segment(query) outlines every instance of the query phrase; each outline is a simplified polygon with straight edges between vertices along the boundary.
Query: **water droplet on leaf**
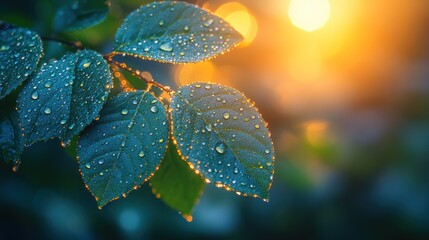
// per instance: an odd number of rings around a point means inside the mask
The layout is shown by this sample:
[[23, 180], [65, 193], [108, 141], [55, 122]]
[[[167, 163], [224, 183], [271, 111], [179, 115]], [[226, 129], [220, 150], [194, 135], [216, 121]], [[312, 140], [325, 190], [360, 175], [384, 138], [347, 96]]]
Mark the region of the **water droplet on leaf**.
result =
[[31, 97], [33, 100], [37, 100], [39, 97], [39, 95], [37, 91], [34, 91], [31, 96]]
[[46, 114], [51, 114], [52, 110], [51, 112], [51, 108], [47, 107], [45, 107], [44, 112]]
[[223, 154], [225, 152], [226, 148], [225, 144], [221, 142], [218, 142], [215, 146], [216, 153], [217, 151], [219, 154]]
[[160, 49], [167, 52], [171, 52], [173, 49], [173, 45], [171, 43], [167, 42], [168, 43], [164, 43], [160, 45]]

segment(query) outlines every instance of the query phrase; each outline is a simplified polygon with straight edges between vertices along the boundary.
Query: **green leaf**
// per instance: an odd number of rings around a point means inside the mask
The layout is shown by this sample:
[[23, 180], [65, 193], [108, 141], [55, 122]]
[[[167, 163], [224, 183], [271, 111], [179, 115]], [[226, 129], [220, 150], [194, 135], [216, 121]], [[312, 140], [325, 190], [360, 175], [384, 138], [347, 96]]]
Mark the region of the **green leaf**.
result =
[[164, 155], [168, 141], [168, 124], [165, 109], [161, 102], [148, 92], [138, 91], [120, 94], [109, 101], [101, 112], [100, 119], [83, 132], [78, 143], [78, 151], [81, 173], [86, 184], [98, 202], [100, 208], [109, 202], [118, 198], [137, 188], [147, 180], [155, 171]]
[[18, 114], [15, 110], [11, 111], [6, 111], [2, 108], [0, 115], [0, 160], [12, 164], [15, 170], [19, 166], [20, 162], [20, 158], [24, 148], [24, 146], [21, 135], [22, 135], [21, 130], [18, 119]]
[[48, 63], [43, 65], [25, 86], [18, 98], [18, 105], [19, 113], [24, 135], [24, 141], [27, 146], [37, 141], [58, 137], [67, 144], [72, 138], [78, 134], [92, 121], [97, 117], [110, 91], [112, 83], [112, 77], [107, 62], [103, 59], [101, 55], [93, 51], [85, 50], [80, 51], [75, 54], [67, 54], [59, 60], [52, 60]]
[[26, 80], [35, 69], [43, 53], [43, 46], [40, 37], [36, 34], [28, 29], [15, 27], [5, 23], [0, 23], [0, 57], [1, 61], [0, 68], [0, 99], [2, 99], [19, 86], [22, 82]]
[[165, 1], [163, 2], [155, 2], [141, 7], [128, 16], [118, 30], [116, 36], [115, 52], [136, 56], [141, 58], [173, 63], [184, 63], [199, 62], [213, 57], [228, 50], [236, 45], [242, 40], [242, 36], [225, 21], [211, 13], [194, 5], [182, 2]]
[[262, 117], [258, 112], [257, 108], [241, 93], [234, 89], [214, 84], [200, 83], [196, 83], [180, 88], [174, 96], [171, 103], [172, 115], [172, 126], [173, 135], [183, 156], [206, 178], [216, 184], [216, 186], [234, 190], [239, 194], [257, 196], [268, 200], [268, 193], [272, 182], [274, 158], [273, 144], [270, 138], [270, 134]]
[[106, 0], [74, 0], [58, 10], [56, 13], [54, 20], [54, 29], [57, 31], [70, 31], [81, 30], [98, 24], [105, 20], [108, 15], [109, 11], [109, 7]]
[[156, 196], [164, 201], [170, 207], [177, 210], [186, 217], [190, 216], [192, 214], [192, 210], [202, 193], [205, 185], [204, 179], [199, 175], [194, 172], [184, 160], [178, 151], [177, 146], [172, 142], [170, 142], [168, 151], [161, 164], [159, 169], [151, 179], [150, 181], [152, 189]]

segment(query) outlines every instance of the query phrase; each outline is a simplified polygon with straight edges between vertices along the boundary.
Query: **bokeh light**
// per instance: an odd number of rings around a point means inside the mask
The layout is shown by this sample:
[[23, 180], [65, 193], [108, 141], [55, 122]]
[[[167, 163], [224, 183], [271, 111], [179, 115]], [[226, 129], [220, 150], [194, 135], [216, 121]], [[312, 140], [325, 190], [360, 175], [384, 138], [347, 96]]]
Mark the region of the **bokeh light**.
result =
[[301, 29], [309, 32], [314, 31], [324, 26], [328, 22], [330, 15], [331, 9], [329, 0], [292, 0], [290, 3], [288, 12], [291, 22], [297, 27]]
[[223, 18], [231, 24], [237, 31], [241, 33], [245, 40], [239, 45], [243, 47], [247, 46], [253, 41], [257, 34], [258, 30], [258, 24], [255, 18], [249, 11], [245, 6], [240, 3], [236, 2], [229, 2], [220, 6], [215, 12], [215, 14]]

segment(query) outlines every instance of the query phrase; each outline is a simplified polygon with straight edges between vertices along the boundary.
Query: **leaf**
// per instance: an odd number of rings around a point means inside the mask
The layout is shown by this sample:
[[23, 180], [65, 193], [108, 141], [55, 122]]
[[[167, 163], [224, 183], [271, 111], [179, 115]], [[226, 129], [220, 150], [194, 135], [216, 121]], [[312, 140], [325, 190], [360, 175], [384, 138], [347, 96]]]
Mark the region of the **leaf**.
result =
[[274, 158], [273, 144], [270, 138], [270, 134], [261, 115], [243, 94], [234, 89], [214, 84], [195, 83], [180, 88], [174, 96], [171, 103], [172, 115], [172, 126], [173, 137], [177, 141], [179, 149], [189, 162], [206, 178], [216, 184], [216, 186], [234, 190], [239, 194], [257, 196], [268, 200], [268, 193], [272, 182]]
[[115, 52], [126, 54], [157, 61], [175, 63], [184, 63], [199, 62], [213, 57], [228, 50], [238, 44], [244, 38], [226, 22], [215, 15], [194, 5], [182, 2], [165, 1], [163, 2], [155, 2], [141, 7], [128, 16], [118, 30], [116, 34]]
[[2, 99], [19, 86], [22, 82], [26, 80], [35, 69], [43, 53], [43, 46], [40, 38], [36, 33], [24, 28], [20, 28], [4, 23], [0, 23], [0, 57], [1, 61], [0, 68], [0, 99]]
[[137, 188], [146, 181], [155, 171], [164, 155], [168, 141], [168, 128], [167, 117], [162, 103], [149, 92], [137, 91], [124, 93], [115, 97], [108, 102], [101, 112], [100, 119], [83, 132], [78, 143], [78, 154], [80, 161], [80, 168], [85, 183], [96, 199], [100, 208], [123, 195]]
[[19, 166], [20, 162], [20, 158], [23, 152], [24, 146], [21, 135], [21, 129], [19, 125], [17, 112], [15, 110], [7, 112], [2, 108], [0, 115], [0, 160], [12, 164], [15, 170]]
[[105, 20], [108, 15], [109, 11], [109, 7], [106, 0], [75, 0], [70, 2], [65, 6], [59, 9], [56, 13], [54, 20], [54, 29], [57, 31], [72, 31], [81, 30], [98, 24]]
[[112, 77], [107, 64], [100, 54], [89, 50], [80, 51], [75, 54], [67, 54], [59, 60], [52, 60], [48, 63], [43, 65], [25, 86], [18, 98], [18, 105], [19, 113], [24, 135], [24, 141], [27, 146], [37, 141], [58, 137], [67, 144], [71, 139], [82, 131], [89, 123], [96, 118], [105, 102], [110, 90], [112, 83]]
[[170, 207], [179, 211], [186, 219], [192, 214], [192, 210], [202, 193], [205, 185], [204, 179], [199, 175], [194, 172], [184, 160], [178, 151], [177, 146], [171, 141], [166, 155], [162, 161], [159, 169], [151, 179], [150, 181], [152, 189], [158, 198], [160, 198]]

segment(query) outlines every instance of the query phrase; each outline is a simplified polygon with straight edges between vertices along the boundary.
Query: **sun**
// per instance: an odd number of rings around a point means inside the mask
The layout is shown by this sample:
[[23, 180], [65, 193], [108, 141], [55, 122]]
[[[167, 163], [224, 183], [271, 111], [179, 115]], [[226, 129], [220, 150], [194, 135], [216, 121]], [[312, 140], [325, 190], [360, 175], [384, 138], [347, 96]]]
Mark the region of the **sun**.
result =
[[330, 17], [331, 10], [331, 6], [329, 0], [291, 0], [289, 5], [288, 14], [291, 21], [295, 26], [305, 31], [310, 32], [314, 31], [323, 27], [328, 21]]

